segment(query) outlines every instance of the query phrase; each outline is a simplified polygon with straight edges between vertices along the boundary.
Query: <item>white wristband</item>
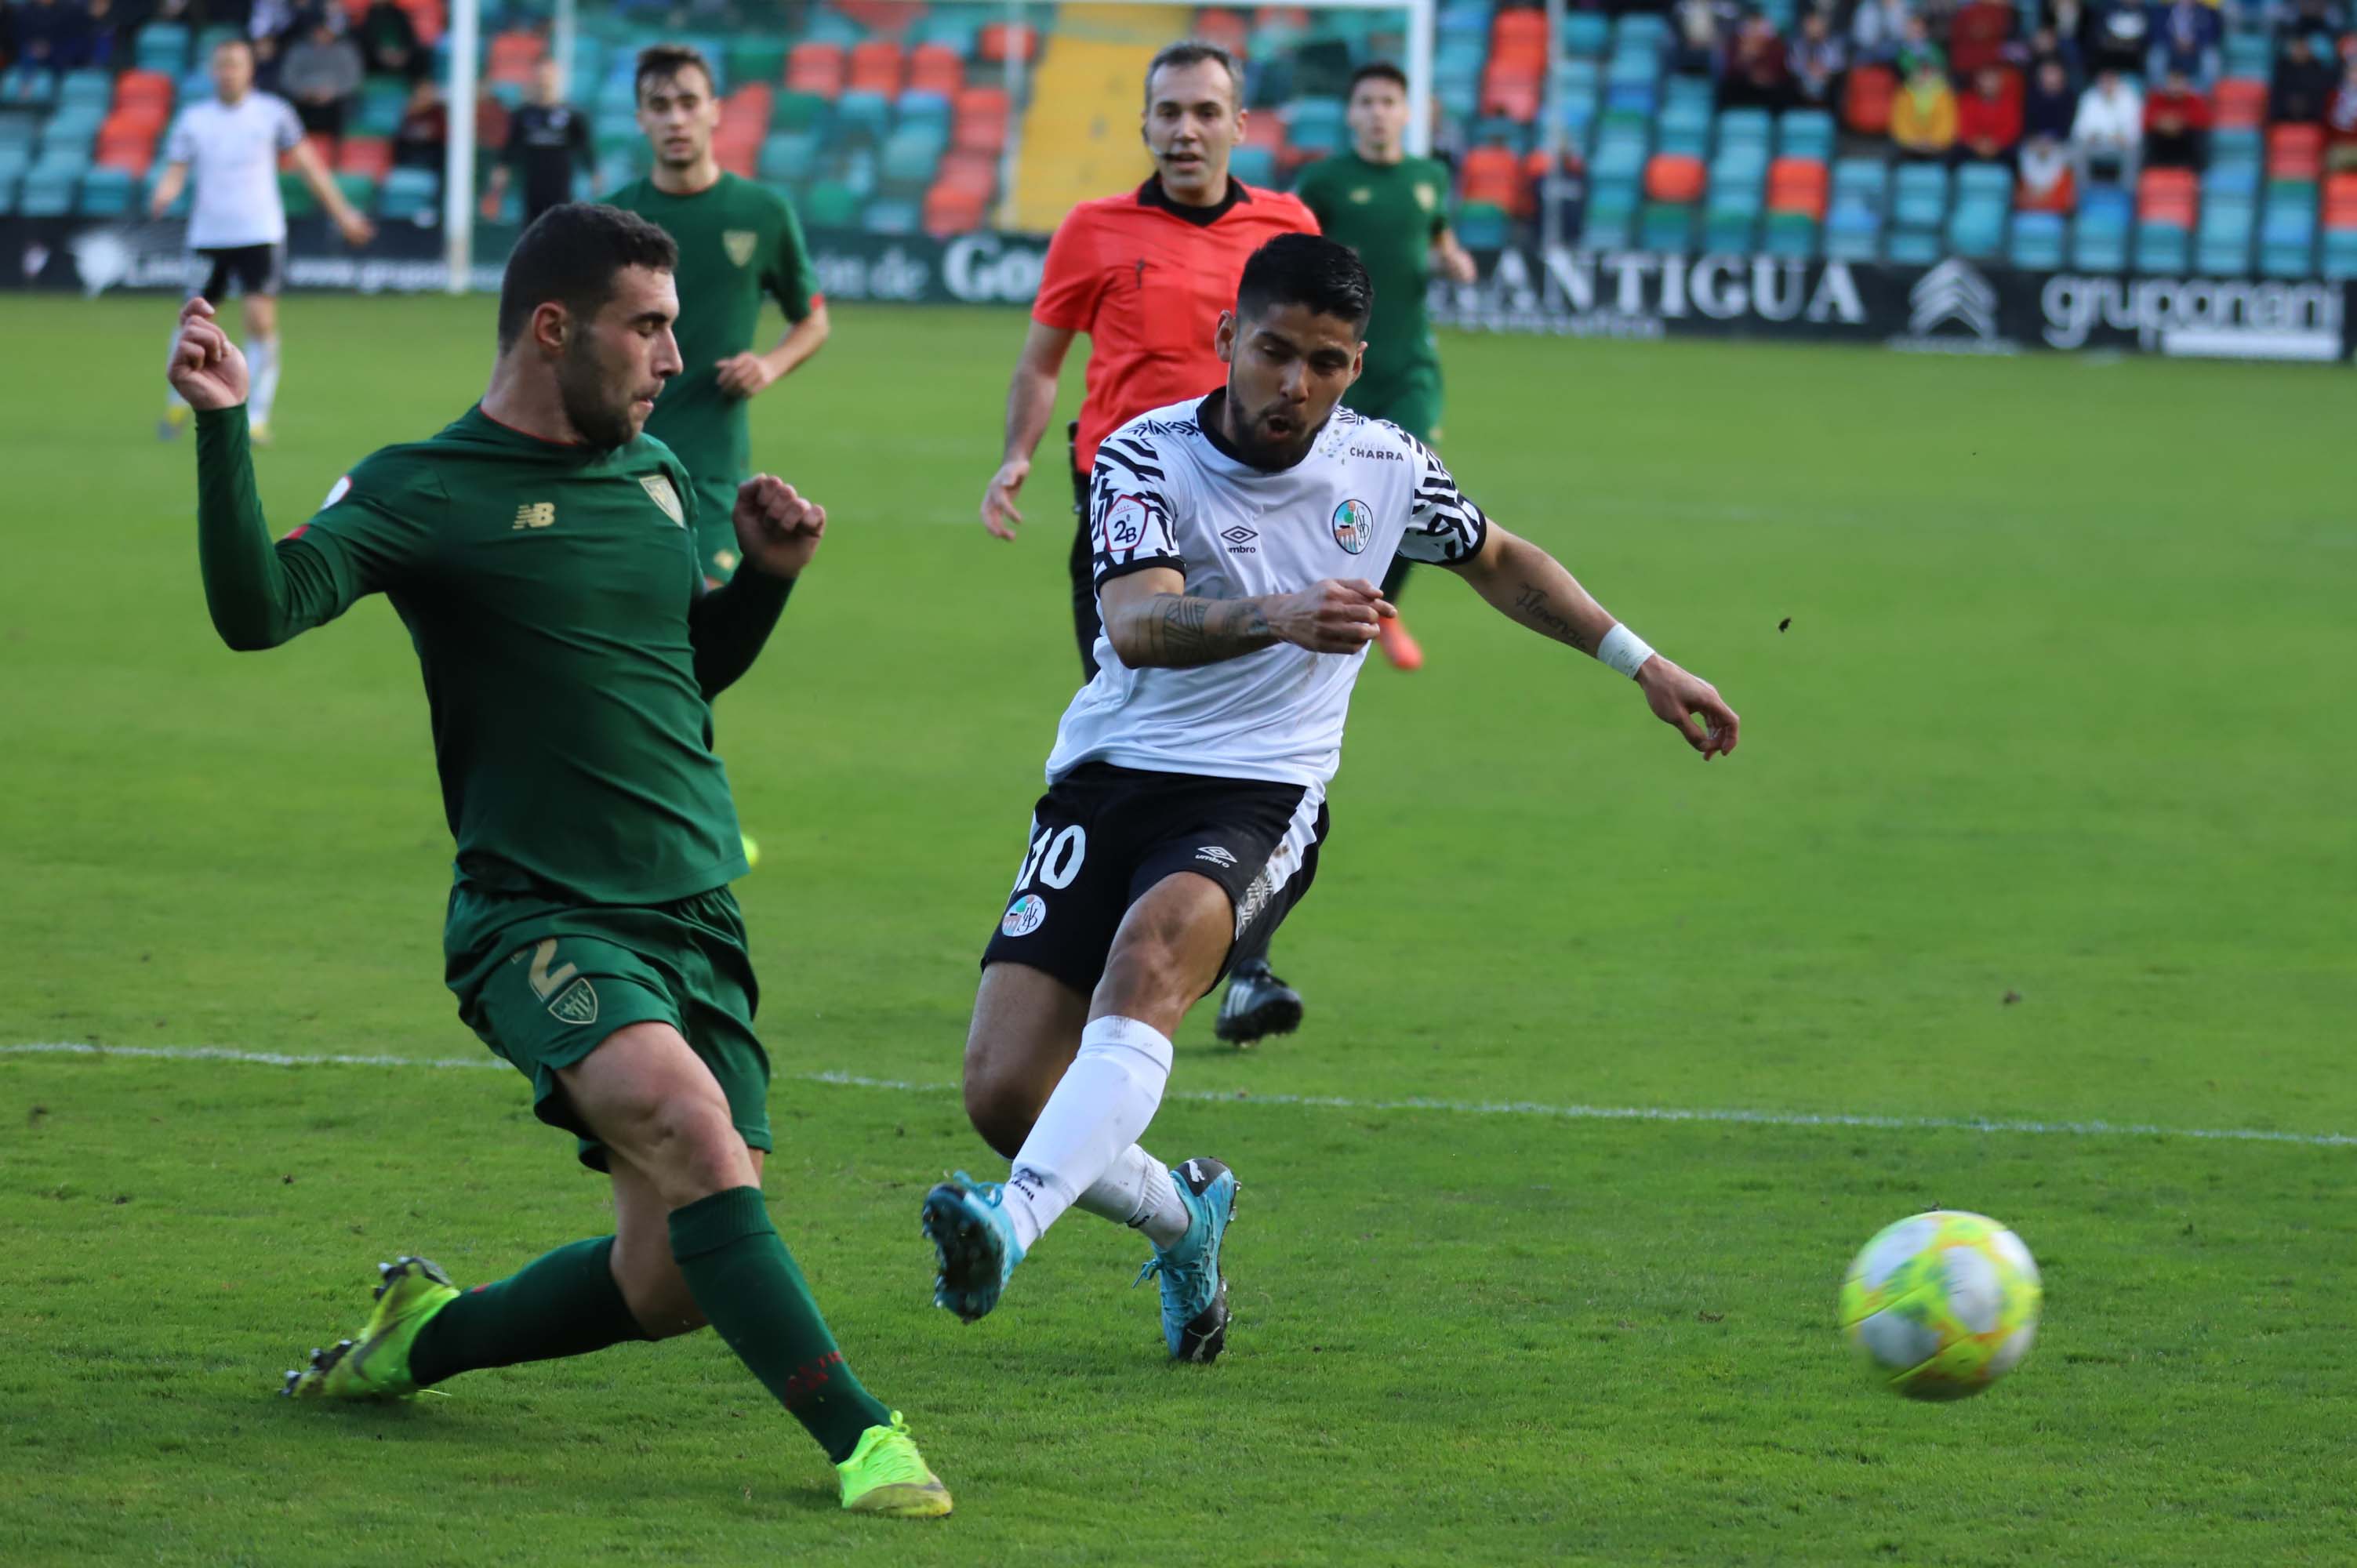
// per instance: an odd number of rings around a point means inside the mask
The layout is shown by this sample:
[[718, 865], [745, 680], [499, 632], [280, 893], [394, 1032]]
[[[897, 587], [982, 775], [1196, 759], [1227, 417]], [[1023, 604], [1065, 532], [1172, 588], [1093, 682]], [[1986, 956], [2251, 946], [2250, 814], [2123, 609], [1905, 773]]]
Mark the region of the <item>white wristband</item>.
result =
[[1596, 656], [1598, 661], [1624, 676], [1633, 679], [1645, 662], [1654, 655], [1654, 650], [1624, 625], [1615, 624], [1600, 641]]

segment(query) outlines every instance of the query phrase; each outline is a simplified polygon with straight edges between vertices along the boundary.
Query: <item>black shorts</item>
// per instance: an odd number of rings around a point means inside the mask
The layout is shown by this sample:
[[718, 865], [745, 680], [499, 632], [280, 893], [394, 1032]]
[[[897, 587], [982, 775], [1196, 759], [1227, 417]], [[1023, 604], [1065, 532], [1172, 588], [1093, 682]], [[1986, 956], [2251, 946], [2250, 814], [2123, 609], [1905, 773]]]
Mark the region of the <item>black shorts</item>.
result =
[[1256, 944], [1275, 929], [1312, 885], [1329, 822], [1321, 791], [1299, 785], [1145, 771], [1090, 762], [1057, 780], [1037, 804], [1020, 870], [996, 931], [986, 945], [983, 965], [1012, 961], [1040, 969], [1087, 995], [1103, 976], [1112, 941], [1129, 907], [1174, 872], [1193, 872], [1224, 887], [1235, 914], [1233, 939], [1214, 986], [1249, 935]]
[[243, 295], [274, 296], [284, 289], [285, 246], [282, 243], [227, 248], [201, 249], [193, 252], [190, 273], [193, 295], [216, 305], [227, 296], [233, 279]]

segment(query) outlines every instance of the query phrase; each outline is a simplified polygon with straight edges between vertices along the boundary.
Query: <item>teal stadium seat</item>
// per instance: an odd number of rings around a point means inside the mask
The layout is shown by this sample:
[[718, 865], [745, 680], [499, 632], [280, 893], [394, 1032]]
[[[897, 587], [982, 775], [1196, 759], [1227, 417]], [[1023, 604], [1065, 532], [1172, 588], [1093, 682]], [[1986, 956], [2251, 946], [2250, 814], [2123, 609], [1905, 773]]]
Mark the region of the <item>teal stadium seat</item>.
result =
[[1651, 252], [1683, 253], [1692, 249], [1694, 242], [1694, 208], [1682, 204], [1647, 202], [1642, 209], [1639, 237], [1641, 249]]
[[906, 188], [929, 186], [946, 144], [946, 135], [936, 128], [920, 124], [899, 128], [886, 142], [879, 158], [879, 174], [886, 187]]
[[190, 34], [186, 25], [170, 21], [152, 21], [139, 30], [135, 45], [134, 64], [137, 70], [160, 72], [177, 77], [188, 68]]
[[1799, 157], [1829, 163], [1833, 157], [1835, 134], [1832, 116], [1821, 111], [1794, 110], [1784, 113], [1777, 121], [1777, 153], [1778, 156]]
[[120, 219], [131, 213], [136, 194], [136, 178], [126, 169], [101, 166], [89, 169], [81, 180], [76, 209], [83, 217], [98, 219]]
[[27, 175], [18, 188], [16, 209], [18, 215], [30, 218], [60, 218], [70, 216], [74, 209], [81, 174], [37, 166]]
[[1461, 243], [1473, 250], [1493, 250], [1502, 248], [1510, 237], [1510, 222], [1502, 209], [1488, 203], [1469, 203], [1459, 209], [1453, 221], [1453, 229]]
[[881, 142], [888, 134], [891, 114], [889, 102], [879, 93], [863, 91], [845, 91], [834, 104], [834, 129], [835, 136], [853, 141]]
[[1809, 260], [1816, 256], [1818, 245], [1818, 224], [1805, 213], [1780, 211], [1767, 214], [1762, 248], [1765, 253], [1781, 258]]
[[1974, 260], [1993, 260], [2001, 253], [2007, 209], [2005, 204], [1976, 196], [1959, 200], [1947, 224], [1947, 243], [1950, 253]]
[[440, 204], [440, 178], [435, 171], [405, 166], [390, 169], [381, 188], [379, 215], [387, 220], [417, 222], [429, 221], [438, 215]]
[[823, 180], [810, 188], [803, 204], [803, 216], [810, 226], [816, 229], [846, 229], [856, 227], [862, 201], [857, 193], [839, 180]]
[[2137, 225], [2135, 237], [2134, 269], [2143, 274], [2173, 274], [2189, 271], [2191, 259], [2191, 233], [2181, 225], [2164, 222], [2147, 222]]
[[1233, 177], [1247, 185], [1266, 188], [1274, 186], [1278, 177], [1277, 160], [1274, 149], [1260, 145], [1240, 145], [1231, 153], [1231, 172]]
[[807, 178], [816, 166], [819, 155], [819, 138], [813, 131], [783, 131], [772, 133], [763, 139], [757, 161], [758, 178], [771, 185], [791, 184]]
[[870, 233], [896, 236], [906, 236], [917, 233], [921, 224], [921, 209], [917, 202], [900, 198], [888, 198], [873, 201], [866, 209], [863, 225]]
[[1887, 236], [1886, 252], [1888, 260], [1896, 264], [1931, 265], [1942, 258], [1943, 245], [1940, 234], [1936, 231], [1915, 230], [1897, 230]]
[[1607, 48], [1610, 30], [1609, 21], [1602, 14], [1593, 11], [1573, 11], [1566, 16], [1560, 38], [1563, 53], [1573, 58], [1590, 59], [1601, 56]]
[[2058, 270], [2063, 266], [2066, 224], [2062, 215], [2046, 212], [2024, 212], [2015, 214], [2008, 254], [2014, 265], [2031, 269]]

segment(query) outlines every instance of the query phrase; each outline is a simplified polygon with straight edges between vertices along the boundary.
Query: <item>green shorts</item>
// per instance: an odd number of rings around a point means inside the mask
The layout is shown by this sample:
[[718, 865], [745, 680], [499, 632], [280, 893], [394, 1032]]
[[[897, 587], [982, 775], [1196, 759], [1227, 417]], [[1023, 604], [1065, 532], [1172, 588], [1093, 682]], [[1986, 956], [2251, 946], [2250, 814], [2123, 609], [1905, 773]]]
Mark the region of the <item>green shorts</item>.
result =
[[658, 1021], [675, 1026], [716, 1077], [728, 1101], [735, 1126], [750, 1149], [773, 1147], [766, 1103], [771, 1069], [752, 1026], [759, 996], [738, 907], [726, 886], [654, 907], [565, 905], [531, 896], [497, 894], [461, 886], [453, 888], [445, 936], [447, 983], [457, 998], [460, 1016], [489, 1047], [531, 1079], [538, 1118], [577, 1135], [582, 1164], [609, 1170], [607, 1151], [571, 1107], [557, 1072], [577, 1063], [621, 1027]]
[[697, 477], [694, 482], [698, 553], [707, 580], [716, 585], [727, 582], [739, 564], [738, 543], [732, 518], [737, 492], [745, 476]]
[[1345, 401], [1348, 407], [1370, 418], [1392, 422], [1427, 446], [1437, 447], [1442, 440], [1443, 386], [1437, 364], [1412, 366], [1398, 373], [1367, 374], [1351, 390]]

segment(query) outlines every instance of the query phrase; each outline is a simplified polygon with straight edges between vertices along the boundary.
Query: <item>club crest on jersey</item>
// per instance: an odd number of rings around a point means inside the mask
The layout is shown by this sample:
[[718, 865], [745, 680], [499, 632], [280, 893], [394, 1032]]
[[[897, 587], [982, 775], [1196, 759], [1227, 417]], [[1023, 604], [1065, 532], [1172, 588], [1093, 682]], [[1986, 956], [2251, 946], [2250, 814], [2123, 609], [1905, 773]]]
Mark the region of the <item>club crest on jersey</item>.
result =
[[754, 231], [731, 230], [724, 231], [722, 238], [725, 252], [735, 265], [742, 267], [749, 263], [759, 242], [759, 234]]
[[1047, 908], [1043, 899], [1036, 894], [1027, 894], [1009, 908], [1002, 919], [1002, 932], [1006, 936], [1018, 938], [1031, 934], [1044, 922]]
[[1373, 532], [1374, 515], [1371, 507], [1359, 499], [1347, 499], [1337, 508], [1332, 518], [1332, 530], [1336, 542], [1348, 553], [1355, 555], [1362, 553], [1370, 542]]
[[683, 510], [679, 498], [667, 477], [661, 474], [641, 476], [639, 481], [649, 496], [674, 525], [684, 527]]

